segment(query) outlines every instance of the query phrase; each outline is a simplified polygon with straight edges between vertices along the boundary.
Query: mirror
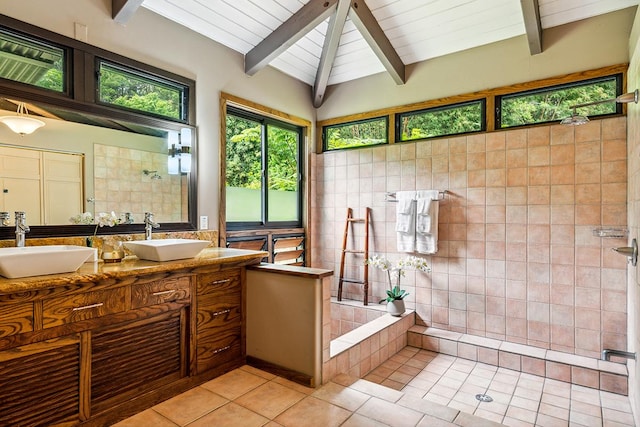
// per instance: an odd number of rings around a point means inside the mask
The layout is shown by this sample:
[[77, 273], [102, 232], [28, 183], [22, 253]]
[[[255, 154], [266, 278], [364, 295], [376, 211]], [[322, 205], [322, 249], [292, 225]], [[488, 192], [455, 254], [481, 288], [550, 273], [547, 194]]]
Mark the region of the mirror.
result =
[[[134, 224], [142, 224], [145, 211], [153, 212], [156, 221], [161, 223], [163, 231], [194, 229], [195, 173], [168, 175], [168, 132], [177, 130], [171, 122], [166, 129], [155, 128], [93, 117], [77, 112], [54, 110], [29, 104], [29, 114], [45, 122], [45, 126], [31, 134], [22, 136], [13, 132], [6, 125], [0, 124], [0, 182], [3, 192], [0, 196], [0, 211], [9, 211], [12, 225], [15, 210], [27, 210], [27, 223], [31, 226], [46, 226], [48, 236], [74, 233], [60, 227], [72, 225], [70, 217], [89, 211], [94, 217], [101, 212], [115, 212], [124, 219], [127, 212], [133, 227], [116, 226], [120, 232], [131, 232], [139, 228]], [[18, 162], [12, 156], [16, 151], [32, 159], [40, 156], [39, 185], [34, 183], [24, 191], [12, 181], [3, 182], [2, 161], [18, 168]], [[0, 104], [0, 116], [15, 115], [15, 109], [11, 110], [12, 101], [2, 100]], [[51, 156], [55, 156], [55, 161], [49, 160]], [[55, 169], [57, 173], [48, 172]]]

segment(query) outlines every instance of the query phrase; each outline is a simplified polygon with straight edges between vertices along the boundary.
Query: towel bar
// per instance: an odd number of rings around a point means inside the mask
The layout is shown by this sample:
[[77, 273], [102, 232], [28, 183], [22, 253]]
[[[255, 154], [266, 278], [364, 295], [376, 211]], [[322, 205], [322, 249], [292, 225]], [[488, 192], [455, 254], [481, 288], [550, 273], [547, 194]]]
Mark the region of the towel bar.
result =
[[[396, 192], [387, 192], [385, 195], [385, 201], [390, 202], [399, 202], [396, 198]], [[432, 200], [438, 200], [436, 201], [444, 200], [445, 196], [448, 192], [448, 190], [441, 190], [443, 191], [438, 191], [438, 198]]]

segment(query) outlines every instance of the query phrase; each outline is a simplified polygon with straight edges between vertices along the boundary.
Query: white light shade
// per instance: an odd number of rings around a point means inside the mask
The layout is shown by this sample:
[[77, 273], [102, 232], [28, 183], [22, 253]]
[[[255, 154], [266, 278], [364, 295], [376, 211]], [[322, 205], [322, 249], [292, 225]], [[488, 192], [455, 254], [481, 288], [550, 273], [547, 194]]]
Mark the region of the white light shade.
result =
[[179, 157], [170, 155], [168, 158], [168, 174], [173, 175], [178, 175], [180, 172], [180, 162]]
[[45, 125], [45, 123], [37, 119], [19, 115], [15, 116], [6, 116], [0, 117], [0, 121], [9, 127], [12, 131], [21, 135], [31, 134], [32, 133], [39, 128]]
[[191, 154], [189, 153], [182, 153], [180, 156], [180, 172], [185, 173], [190, 173], [191, 171]]
[[173, 148], [177, 148], [179, 144], [179, 137], [178, 132], [174, 131], [169, 131], [168, 134], [168, 147], [169, 149]]
[[192, 145], [192, 132], [190, 128], [182, 128], [180, 134], [181, 138], [180, 139], [180, 144], [183, 146], [191, 147]]

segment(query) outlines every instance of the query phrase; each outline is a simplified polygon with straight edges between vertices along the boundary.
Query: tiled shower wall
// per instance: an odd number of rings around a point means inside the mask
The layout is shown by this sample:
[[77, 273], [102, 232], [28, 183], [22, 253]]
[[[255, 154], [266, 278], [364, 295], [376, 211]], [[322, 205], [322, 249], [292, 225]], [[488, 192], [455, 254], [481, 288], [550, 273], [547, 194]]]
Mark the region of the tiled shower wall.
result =
[[[364, 215], [364, 207], [372, 207], [370, 251], [393, 258], [404, 256], [396, 251], [395, 204], [384, 200], [387, 192], [433, 188], [450, 192], [440, 204], [438, 253], [426, 257], [432, 268], [431, 274], [409, 272], [401, 283], [411, 293], [406, 305], [416, 309], [418, 324], [598, 358], [602, 348], [626, 349], [626, 258], [610, 248], [627, 245], [627, 239], [594, 237], [594, 229], [605, 227], [625, 228], [627, 191], [626, 117], [597, 120], [578, 127], [554, 125], [311, 155], [313, 266], [335, 270], [334, 296], [336, 294], [340, 257], [347, 207], [354, 208], [356, 218]], [[386, 287], [386, 276], [372, 269], [371, 301], [377, 302]], [[359, 255], [348, 255], [346, 278], [361, 278], [363, 259]], [[362, 225], [354, 224], [348, 246], [357, 248], [364, 241]], [[345, 284], [345, 297], [362, 301], [361, 285]]]
[[[132, 213], [136, 223], [144, 222], [144, 212], [152, 212], [156, 221], [161, 222], [184, 222], [188, 216], [188, 180], [186, 175], [168, 175], [167, 170], [167, 155], [162, 153], [156, 153], [122, 147], [94, 144], [94, 156], [95, 216], [99, 212], [107, 212], [114, 211], [119, 214], [126, 212]], [[155, 172], [160, 179], [151, 179]], [[149, 174], [144, 174], [143, 170], [153, 171]]]

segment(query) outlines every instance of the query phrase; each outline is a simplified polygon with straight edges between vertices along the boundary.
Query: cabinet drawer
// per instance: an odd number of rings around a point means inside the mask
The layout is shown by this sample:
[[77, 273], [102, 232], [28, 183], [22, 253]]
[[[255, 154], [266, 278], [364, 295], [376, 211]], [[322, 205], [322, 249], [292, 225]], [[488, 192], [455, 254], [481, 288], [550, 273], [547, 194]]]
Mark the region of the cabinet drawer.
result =
[[126, 307], [126, 287], [120, 287], [120, 288], [91, 292], [70, 296], [50, 299], [43, 301], [43, 321], [44, 327], [52, 327], [74, 322], [90, 319], [106, 315], [125, 311]]
[[174, 301], [188, 299], [190, 296], [190, 277], [186, 277], [173, 278], [145, 284], [140, 284], [132, 286], [132, 308], [136, 308]]
[[210, 369], [215, 368], [224, 363], [236, 360], [237, 361], [243, 357], [242, 351], [241, 334], [240, 327], [229, 329], [222, 333], [218, 333], [216, 336], [204, 337], [198, 341], [197, 350], [197, 370], [199, 374]]
[[230, 269], [214, 273], [199, 274], [197, 281], [197, 295], [202, 295], [220, 292], [227, 292], [233, 290], [237, 290], [239, 293], [241, 286], [241, 269]]
[[242, 311], [240, 301], [240, 294], [235, 295], [225, 295], [214, 298], [216, 296], [211, 295], [198, 300], [197, 317], [197, 327], [198, 337], [210, 336], [214, 336], [231, 328], [240, 328], [242, 321]]
[[4, 306], [0, 306], [0, 337], [18, 334], [25, 332], [29, 332], [33, 330], [33, 303], [22, 303], [20, 304], [12, 304]]

